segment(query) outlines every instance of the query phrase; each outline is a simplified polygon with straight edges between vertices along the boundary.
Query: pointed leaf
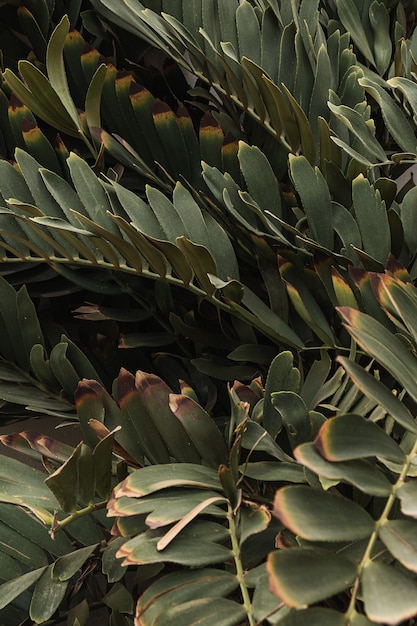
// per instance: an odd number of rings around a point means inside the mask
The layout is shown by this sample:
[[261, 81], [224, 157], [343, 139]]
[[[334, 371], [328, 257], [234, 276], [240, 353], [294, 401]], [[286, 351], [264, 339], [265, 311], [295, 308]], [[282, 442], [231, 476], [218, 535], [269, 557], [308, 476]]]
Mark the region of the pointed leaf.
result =
[[417, 376], [417, 363], [415, 358], [403, 343], [373, 317], [356, 310], [344, 306], [337, 309], [345, 322], [347, 329], [360, 346], [387, 369], [401, 384], [407, 391], [413, 399], [417, 401], [417, 391], [415, 383]]
[[66, 581], [68, 580], [81, 569], [85, 562], [93, 552], [97, 546], [97, 544], [85, 547], [74, 551], [68, 554], [62, 556], [53, 563], [52, 568], [52, 577], [61, 581]]
[[51, 85], [55, 92], [59, 97], [61, 101], [74, 123], [76, 127], [80, 125], [78, 114], [70, 93], [68, 85], [66, 72], [63, 57], [63, 49], [66, 37], [69, 31], [70, 25], [68, 17], [65, 15], [55, 29], [52, 35], [47, 48], [46, 61], [48, 76]]
[[47, 568], [43, 567], [24, 574], [18, 578], [15, 578], [7, 582], [0, 585], [0, 610], [9, 604], [22, 593], [30, 587], [40, 578]]
[[359, 84], [364, 87], [369, 94], [374, 98], [380, 107], [383, 119], [387, 128], [395, 141], [403, 152], [407, 152], [415, 154], [417, 150], [417, 143], [414, 134], [413, 126], [408, 120], [404, 112], [389, 94], [375, 81], [365, 77], [359, 79]]
[[363, 393], [373, 400], [377, 401], [379, 405], [383, 407], [392, 418], [406, 429], [417, 434], [417, 425], [406, 406], [384, 385], [357, 363], [345, 357], [339, 357], [338, 360], [342, 365], [350, 377]]
[[60, 605], [65, 595], [69, 581], [62, 581], [52, 577], [52, 571], [53, 565], [50, 565], [41, 576], [36, 585], [33, 593], [29, 611], [30, 617], [33, 621], [39, 624], [50, 619]]
[[336, 0], [336, 4], [339, 17], [345, 29], [349, 32], [352, 39], [362, 53], [369, 62], [376, 66], [372, 51], [369, 45], [369, 38], [363, 27], [356, 3], [352, 0]]

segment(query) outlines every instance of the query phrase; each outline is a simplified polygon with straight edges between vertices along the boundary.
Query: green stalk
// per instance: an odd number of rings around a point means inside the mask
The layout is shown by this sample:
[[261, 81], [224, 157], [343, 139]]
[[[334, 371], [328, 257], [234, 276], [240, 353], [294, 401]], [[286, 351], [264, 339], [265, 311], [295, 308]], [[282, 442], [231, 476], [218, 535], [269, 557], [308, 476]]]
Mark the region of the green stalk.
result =
[[107, 504], [107, 500], [101, 502], [97, 503], [91, 503], [87, 506], [81, 509], [73, 511], [71, 514], [62, 520], [59, 520], [55, 517], [49, 533], [54, 540], [55, 533], [68, 525], [74, 521], [92, 513], [98, 510], [105, 508]]
[[229, 530], [231, 538], [232, 552], [236, 569], [236, 576], [238, 580], [243, 600], [243, 607], [247, 615], [249, 626], [256, 626], [256, 624], [252, 614], [252, 607], [249, 592], [245, 582], [245, 578], [241, 560], [240, 557], [240, 551], [239, 542], [236, 533], [236, 528], [234, 514], [232, 507], [228, 502], [228, 510], [227, 517], [229, 524]]

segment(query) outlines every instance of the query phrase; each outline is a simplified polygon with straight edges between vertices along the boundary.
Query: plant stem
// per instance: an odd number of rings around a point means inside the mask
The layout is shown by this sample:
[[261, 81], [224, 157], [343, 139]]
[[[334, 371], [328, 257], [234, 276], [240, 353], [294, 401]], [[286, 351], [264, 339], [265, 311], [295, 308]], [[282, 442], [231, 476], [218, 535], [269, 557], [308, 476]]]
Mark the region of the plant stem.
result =
[[348, 609], [345, 614], [348, 621], [351, 619], [355, 612], [355, 608], [361, 577], [364, 569], [372, 558], [371, 554], [377, 540], [380, 527], [386, 522], [396, 499], [396, 495], [399, 488], [403, 485], [413, 459], [417, 453], [417, 438], [412, 449], [406, 459], [397, 481], [393, 486], [390, 494], [387, 500], [383, 511], [379, 519], [375, 521], [374, 529], [369, 539], [366, 549], [358, 566], [357, 573]]
[[103, 501], [98, 503], [91, 503], [87, 506], [82, 509], [76, 510], [74, 511], [68, 516], [62, 520], [58, 520], [55, 516], [52, 526], [49, 532], [53, 540], [56, 532], [68, 525], [74, 521], [80, 518], [90, 514], [98, 510], [105, 508], [107, 504], [107, 501]]
[[233, 558], [234, 558], [236, 570], [236, 574], [242, 594], [243, 606], [248, 618], [249, 626], [255, 626], [255, 621], [252, 614], [252, 608], [251, 601], [244, 577], [244, 572], [241, 561], [239, 544], [236, 533], [236, 528], [233, 509], [229, 502], [227, 516], [229, 524], [229, 530], [231, 538]]

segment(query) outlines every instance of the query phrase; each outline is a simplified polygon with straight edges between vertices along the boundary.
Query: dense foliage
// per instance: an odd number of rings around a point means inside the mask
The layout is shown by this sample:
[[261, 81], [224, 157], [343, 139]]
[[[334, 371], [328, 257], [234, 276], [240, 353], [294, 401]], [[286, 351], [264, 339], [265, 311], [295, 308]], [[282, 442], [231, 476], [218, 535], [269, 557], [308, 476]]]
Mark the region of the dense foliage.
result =
[[0, 96], [0, 375], [1, 419], [47, 414], [67, 429], [79, 428], [81, 442], [75, 447], [30, 429], [0, 438], [18, 457], [2, 456], [0, 466], [0, 624], [110, 624], [114, 626], [256, 626], [359, 626], [415, 623], [417, 612], [417, 422], [417, 290], [417, 188], [407, 170], [417, 159], [417, 39], [414, 0], [27, 0], [0, 2], [2, 65]]

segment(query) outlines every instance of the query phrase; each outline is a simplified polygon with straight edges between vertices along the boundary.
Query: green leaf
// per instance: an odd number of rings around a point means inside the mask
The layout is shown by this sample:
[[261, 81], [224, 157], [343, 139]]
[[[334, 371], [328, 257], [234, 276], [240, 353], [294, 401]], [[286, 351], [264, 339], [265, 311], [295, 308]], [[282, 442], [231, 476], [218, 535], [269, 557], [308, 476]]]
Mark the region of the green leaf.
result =
[[379, 536], [393, 556], [405, 567], [413, 572], [417, 572], [417, 522], [408, 520], [386, 520], [379, 530]]
[[362, 593], [366, 614], [370, 619], [379, 623], [394, 625], [414, 616], [417, 612], [417, 589], [414, 581], [395, 568], [379, 562], [369, 561], [364, 569], [362, 579]]
[[179, 606], [194, 599], [205, 598], [222, 598], [234, 592], [238, 585], [237, 577], [228, 572], [218, 569], [203, 568], [196, 570], [179, 571], [161, 577], [148, 587], [140, 597], [137, 606], [137, 616], [145, 626], [150, 626], [158, 616], [162, 615], [175, 604]]
[[401, 205], [401, 216], [404, 232], [405, 241], [411, 253], [414, 254], [417, 250], [417, 234], [413, 226], [415, 223], [417, 212], [417, 187], [413, 186], [406, 194]]
[[305, 486], [288, 486], [277, 491], [274, 499], [273, 514], [294, 533], [310, 541], [354, 541], [368, 537], [374, 529], [374, 522], [367, 512], [357, 504], [347, 499]]
[[282, 427], [282, 417], [275, 409], [272, 402], [272, 393], [279, 391], [291, 391], [295, 393], [299, 393], [301, 376], [299, 370], [293, 366], [293, 356], [291, 352], [287, 351], [279, 354], [272, 362], [268, 372], [265, 387], [265, 396], [263, 408], [263, 426], [274, 439]]
[[310, 609], [299, 610], [292, 612], [279, 621], [280, 626], [346, 626], [345, 616], [331, 609], [315, 607]]
[[417, 391], [415, 383], [417, 376], [417, 363], [415, 358], [403, 343], [372, 316], [347, 307], [339, 307], [338, 311], [344, 321], [348, 331], [358, 344], [390, 372], [393, 377], [397, 379], [413, 399], [417, 401]]
[[112, 467], [113, 455], [112, 455], [115, 433], [112, 432], [98, 442], [93, 451], [93, 455], [95, 474], [95, 487], [97, 492], [102, 499], [107, 500], [109, 498], [112, 485]]
[[211, 295], [215, 292], [215, 287], [210, 280], [209, 274], [218, 275], [216, 264], [208, 249], [202, 245], [198, 245], [193, 243], [185, 237], [182, 236], [177, 238], [177, 244], [186, 259], [193, 270], [200, 286], [207, 294]]
[[163, 613], [158, 616], [154, 622], [154, 626], [164, 626], [169, 623], [172, 626], [193, 626], [197, 624], [203, 626], [211, 626], [215, 623], [218, 626], [237, 626], [242, 623], [246, 616], [246, 612], [242, 605], [238, 604], [232, 600], [220, 598], [201, 598], [203, 599], [192, 600], [169, 608]]
[[215, 523], [195, 521], [186, 528], [175, 540], [162, 551], [158, 550], [157, 545], [161, 537], [155, 535], [155, 531], [148, 531], [126, 542], [119, 550], [117, 556], [124, 557], [124, 565], [167, 562], [179, 564], [191, 567], [199, 567], [227, 561], [231, 558], [231, 550], [217, 542], [224, 540], [227, 530]]
[[18, 578], [13, 579], [0, 585], [0, 610], [9, 604], [22, 593], [34, 584], [44, 573], [47, 568], [43, 567], [24, 574]]
[[169, 396], [172, 391], [164, 381], [155, 375], [146, 373], [138, 370], [135, 377], [135, 387], [146, 410], [155, 425], [172, 457], [179, 461], [193, 463], [197, 463], [200, 459], [199, 454], [182, 424], [173, 414], [169, 406]]
[[24, 83], [14, 75], [8, 67], [5, 71], [4, 77], [11, 90], [15, 93], [19, 100], [28, 106], [32, 112], [54, 128], [69, 135], [78, 137], [79, 133], [78, 124], [74, 126], [74, 121], [65, 108], [58, 95], [54, 90], [45, 75], [36, 67], [28, 61], [22, 59], [18, 64], [19, 71], [24, 81]]
[[[170, 489], [159, 494], [152, 494], [140, 498], [124, 497], [113, 499], [108, 503], [108, 516], [128, 517], [146, 514], [145, 522], [147, 527], [154, 529], [164, 527], [182, 520], [198, 507], [205, 509], [206, 514], [221, 517], [225, 517], [225, 512], [213, 503], [217, 499], [221, 500], [219, 494], [213, 491], [199, 490], [187, 488], [187, 490], [181, 489]], [[209, 499], [213, 501], [212, 503], [206, 504]]]
[[369, 45], [369, 36], [364, 30], [358, 10], [354, 0], [336, 0], [336, 5], [339, 17], [343, 25], [350, 35], [353, 41], [368, 61], [376, 67], [376, 63], [371, 49]]
[[361, 459], [369, 457], [377, 457], [401, 464], [405, 462], [405, 454], [395, 441], [377, 424], [359, 415], [353, 414], [347, 414], [329, 419], [322, 426], [314, 443], [316, 448], [324, 458], [330, 461], [344, 461], [352, 459]]
[[372, 187], [367, 179], [361, 174], [352, 182], [352, 195], [355, 214], [361, 235], [363, 247], [364, 251], [385, 266], [391, 249], [391, 236], [385, 204], [381, 199], [380, 193]]
[[197, 465], [186, 463], [171, 463], [168, 465], [148, 466], [134, 472], [127, 477], [116, 490], [116, 497], [120, 497], [126, 495], [138, 497], [152, 493], [159, 490], [177, 486], [188, 486], [219, 491], [221, 487], [217, 472], [212, 469]]
[[249, 419], [246, 423], [242, 436], [241, 445], [246, 449], [263, 451], [280, 461], [289, 462], [293, 462], [293, 458], [284, 452], [272, 438], [268, 432], [259, 424]]
[[119, 231], [115, 223], [106, 212], [111, 212], [111, 205], [107, 195], [103, 186], [86, 161], [72, 152], [70, 156], [67, 160], [68, 165], [75, 188], [79, 198], [84, 207], [82, 214], [86, 212], [93, 222], [109, 231], [115, 235], [120, 235]]
[[43, 573], [36, 585], [33, 593], [29, 611], [30, 617], [33, 621], [39, 624], [51, 618], [60, 605], [65, 595], [69, 581], [62, 581], [52, 577], [53, 565], [50, 565]]
[[224, 439], [214, 421], [206, 411], [198, 404], [190, 398], [184, 395], [170, 394], [169, 399], [169, 406], [171, 410], [183, 425], [191, 440], [194, 444], [201, 457], [209, 467], [216, 469], [221, 465], [227, 463], [228, 453]]
[[297, 394], [291, 391], [278, 391], [271, 394], [272, 405], [282, 418], [290, 443], [293, 448], [300, 444], [311, 440], [311, 424], [308, 410], [302, 398]]
[[401, 510], [403, 514], [413, 517], [413, 518], [417, 518], [417, 484], [416, 480], [411, 482], [407, 482], [399, 487], [397, 491], [397, 496], [401, 503]]
[[302, 468], [294, 463], [266, 461], [257, 461], [243, 464], [239, 466], [239, 471], [244, 475], [264, 482], [273, 481], [300, 483], [306, 482], [305, 476]]
[[126, 572], [125, 568], [121, 564], [121, 560], [116, 558], [116, 553], [121, 546], [126, 540], [124, 537], [117, 537], [110, 541], [103, 553], [102, 558], [102, 568], [103, 574], [105, 574], [109, 583], [117, 582], [123, 578]]
[[[367, 124], [364, 117], [356, 110], [345, 105], [339, 105], [329, 102], [328, 105], [333, 114], [355, 135], [362, 145], [355, 148], [358, 150], [363, 149], [365, 157], [373, 156], [377, 161], [384, 162], [387, 160], [387, 156], [381, 145], [376, 138], [373, 126]], [[348, 145], [335, 136], [334, 142], [351, 153], [352, 147], [350, 144]], [[364, 161], [369, 165], [371, 164], [367, 157]], [[361, 163], [362, 155], [357, 155]]]
[[387, 387], [371, 374], [354, 361], [345, 357], [339, 357], [338, 360], [355, 384], [365, 395], [374, 400], [387, 411], [388, 414], [398, 423], [411, 432], [417, 433], [417, 425], [408, 409]]
[[95, 128], [100, 128], [101, 126], [100, 106], [103, 87], [107, 71], [107, 67], [103, 62], [97, 69], [91, 81], [87, 91], [85, 103], [85, 113], [87, 122], [90, 132]]
[[342, 556], [320, 549], [313, 549], [291, 548], [291, 549], [275, 551], [268, 556], [267, 567], [271, 591], [276, 595], [287, 605], [295, 608], [319, 602], [343, 591], [352, 584], [356, 576], [356, 565]]
[[262, 210], [268, 210], [278, 217], [282, 218], [282, 210], [280, 192], [278, 183], [271, 166], [265, 155], [255, 146], [251, 146], [240, 140], [239, 147], [238, 156], [240, 167], [248, 189], [249, 193]]
[[62, 556], [53, 563], [51, 572], [52, 578], [62, 581], [67, 581], [82, 568], [85, 562], [93, 552], [97, 546], [97, 544], [85, 547], [70, 553]]
[[319, 244], [329, 249], [333, 249], [333, 221], [331, 200], [329, 189], [323, 176], [318, 168], [313, 168], [304, 156], [298, 156], [290, 155], [289, 158], [291, 176], [295, 187], [301, 199], [302, 206], [307, 217], [312, 237]]
[[[123, 437], [127, 436], [127, 440], [124, 444], [127, 450], [137, 454], [140, 450], [140, 456], [144, 455], [153, 463], [168, 463], [170, 459], [169, 453], [161, 434], [154, 423], [140, 396], [135, 387], [134, 376], [122, 368], [117, 380], [117, 394], [122, 416], [123, 422], [119, 422], [125, 430]], [[134, 441], [136, 450], [131, 446]], [[129, 437], [133, 441], [129, 444]]]
[[46, 56], [46, 64], [49, 81], [56, 94], [57, 94], [76, 127], [80, 125], [78, 114], [70, 93], [68, 85], [66, 72], [63, 57], [63, 49], [66, 37], [69, 31], [70, 25], [68, 17], [65, 14], [55, 29], [48, 44]]
[[390, 14], [385, 4], [377, 0], [374, 0], [370, 6], [369, 11], [369, 18], [374, 36], [374, 55], [377, 69], [380, 75], [384, 75], [390, 65], [392, 53], [392, 43], [390, 33]]
[[313, 443], [305, 443], [294, 450], [294, 455], [298, 462], [304, 465], [314, 472], [323, 477], [333, 481], [339, 481], [348, 483], [353, 485], [365, 493], [382, 497], [387, 496], [391, 493], [392, 485], [382, 472], [371, 462], [362, 459], [340, 462], [331, 462], [327, 461], [320, 455], [315, 447]]
[[52, 512], [58, 507], [58, 502], [44, 483], [45, 477], [45, 473], [8, 456], [2, 455], [0, 474], [0, 501], [7, 502], [24, 506], [37, 513], [39, 510], [39, 515], [41, 519], [50, 518], [47, 514], [48, 511]]
[[373, 80], [366, 78], [361, 78], [358, 83], [364, 87], [369, 94], [373, 97], [381, 108], [381, 112], [386, 126], [393, 138], [398, 144], [400, 148], [403, 152], [407, 152], [415, 154], [417, 150], [417, 143], [414, 135], [414, 131], [413, 127], [402, 110], [395, 102], [393, 98], [379, 85]]
[[255, 11], [251, 5], [247, 0], [240, 3], [236, 13], [236, 23], [240, 57], [246, 56], [259, 65], [261, 62], [261, 47], [259, 23]]
[[[63, 511], [68, 512], [75, 510], [79, 495], [78, 482], [78, 460], [81, 450], [82, 442], [75, 449], [73, 453], [66, 462], [46, 478], [45, 483], [51, 490], [59, 502]], [[95, 477], [90, 477], [93, 481]]]

